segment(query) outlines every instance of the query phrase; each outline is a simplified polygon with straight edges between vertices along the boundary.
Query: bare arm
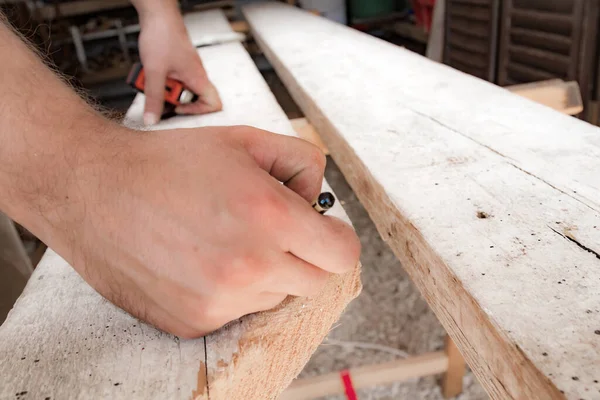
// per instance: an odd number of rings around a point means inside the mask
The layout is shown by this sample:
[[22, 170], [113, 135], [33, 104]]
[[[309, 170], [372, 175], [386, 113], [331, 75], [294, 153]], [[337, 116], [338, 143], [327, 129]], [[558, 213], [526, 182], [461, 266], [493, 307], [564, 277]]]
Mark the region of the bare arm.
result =
[[172, 77], [181, 81], [200, 97], [197, 102], [179, 107], [176, 111], [185, 114], [201, 114], [222, 110], [222, 105], [218, 92], [207, 76], [197, 51], [190, 41], [176, 0], [131, 0], [139, 14], [141, 29], [139, 40], [140, 56], [146, 72], [146, 101], [144, 117], [145, 124], [151, 125], [157, 122], [162, 112], [164, 84], [167, 76]]
[[132, 131], [102, 117], [54, 75], [12, 31], [0, 22], [0, 92], [3, 97], [0, 108], [0, 209], [32, 231], [65, 259], [97, 291], [118, 306], [164, 330], [185, 337], [199, 336], [243, 315], [274, 307], [288, 295], [305, 296], [318, 292], [330, 274], [351, 270], [358, 260], [359, 242], [351, 228], [339, 220], [316, 213], [310, 205], [320, 190], [325, 160], [321, 151], [306, 142], [247, 127], [217, 127], [150, 132]]

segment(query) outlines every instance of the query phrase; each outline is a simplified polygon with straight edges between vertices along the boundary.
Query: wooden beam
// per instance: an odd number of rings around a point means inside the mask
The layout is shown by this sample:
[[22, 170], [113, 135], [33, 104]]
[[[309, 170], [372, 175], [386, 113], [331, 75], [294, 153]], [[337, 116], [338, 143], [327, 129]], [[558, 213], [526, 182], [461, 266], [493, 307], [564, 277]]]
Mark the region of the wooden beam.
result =
[[322, 136], [336, 162], [383, 237], [391, 247], [492, 398], [589, 399], [599, 366], [600, 296], [600, 129], [509, 93], [503, 89], [373, 37], [284, 5], [265, 3], [246, 6], [244, 12], [255, 38], [308, 120]]
[[[3, 361], [0, 365], [0, 398], [14, 398], [15, 393], [27, 392], [27, 398], [41, 398], [180, 399], [209, 400], [234, 399], [275, 399], [299, 373], [347, 304], [360, 290], [360, 266], [348, 274], [333, 276], [322, 292], [312, 298], [290, 297], [275, 309], [245, 317], [204, 338], [185, 341], [163, 333], [141, 322], [107, 302], [82, 280], [60, 255], [48, 250], [10, 316], [0, 328], [0, 352]], [[224, 106], [223, 112], [199, 116], [181, 116], [162, 121], [154, 129], [188, 128], [229, 125], [249, 125], [287, 135], [295, 135], [293, 128], [248, 54], [239, 42], [201, 48], [199, 52], [208, 74], [220, 93]], [[131, 127], [141, 126], [144, 98], [140, 93], [126, 115], [125, 124]], [[336, 205], [330, 215], [349, 221], [341, 206]], [[331, 190], [325, 182], [324, 189]]]
[[247, 22], [243, 20], [238, 20], [236, 21], [231, 21], [230, 24], [232, 30], [236, 32], [243, 33], [245, 34], [249, 32], [249, 26]]
[[191, 42], [197, 47], [225, 43], [233, 41], [242, 41], [246, 39], [244, 34], [233, 31], [229, 23], [222, 10], [218, 9], [213, 10], [188, 13], [184, 15], [184, 20]]
[[319, 147], [324, 154], [327, 155], [329, 154], [329, 150], [323, 142], [321, 138], [312, 125], [304, 118], [298, 118], [290, 120], [290, 121], [295, 131], [299, 137]]
[[12, 220], [0, 211], [0, 325], [1, 325], [25, 286], [33, 270], [30, 260]]
[[131, 7], [131, 4], [129, 0], [87, 0], [85, 1], [77, 1], [65, 2], [54, 5], [47, 5], [36, 8], [35, 17], [42, 19], [52, 19], [60, 17], [69, 17], [120, 8]]
[[576, 81], [565, 82], [559, 79], [553, 79], [544, 81], [508, 86], [504, 88], [518, 95], [547, 106], [565, 114], [571, 115], [580, 114], [584, 109], [579, 85]]
[[448, 362], [448, 368], [442, 380], [442, 393], [445, 398], [452, 398], [458, 396], [463, 390], [463, 380], [466, 370], [466, 363], [457, 346], [449, 336], [446, 336], [445, 343], [445, 351]]
[[[359, 389], [377, 385], [387, 384], [441, 373], [446, 371], [448, 367], [448, 358], [444, 352], [435, 352], [403, 359], [395, 360], [390, 362], [353, 368], [348, 370], [354, 389]], [[344, 393], [344, 387], [341, 380], [340, 372], [335, 372], [314, 377], [301, 379], [294, 382], [289, 387], [278, 400], [306, 400]]]

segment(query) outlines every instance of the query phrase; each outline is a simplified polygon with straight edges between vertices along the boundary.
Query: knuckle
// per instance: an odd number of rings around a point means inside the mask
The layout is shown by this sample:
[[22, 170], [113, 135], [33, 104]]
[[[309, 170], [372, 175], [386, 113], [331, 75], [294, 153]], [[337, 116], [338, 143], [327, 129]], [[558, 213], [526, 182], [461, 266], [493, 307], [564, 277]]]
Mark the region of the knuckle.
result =
[[223, 291], [238, 290], [246, 288], [255, 284], [263, 279], [265, 274], [265, 263], [261, 262], [257, 256], [249, 254], [242, 254], [231, 258], [220, 268], [215, 282], [216, 286]]
[[187, 328], [192, 331], [192, 334], [212, 332], [228, 322], [224, 308], [216, 301], [209, 299], [205, 299], [196, 303], [190, 317], [190, 327]]
[[315, 278], [311, 280], [310, 284], [307, 286], [305, 294], [306, 296], [311, 297], [318, 295], [323, 289], [327, 283], [330, 275], [324, 271], [320, 271], [320, 272]]
[[310, 144], [309, 157], [311, 164], [312, 165], [316, 167], [321, 171], [325, 170], [326, 162], [326, 156], [317, 146]]
[[333, 235], [338, 238], [340, 245], [337, 271], [341, 273], [350, 271], [356, 266], [359, 260], [361, 252], [361, 243], [356, 233], [350, 225], [336, 218], [332, 218], [333, 226]]

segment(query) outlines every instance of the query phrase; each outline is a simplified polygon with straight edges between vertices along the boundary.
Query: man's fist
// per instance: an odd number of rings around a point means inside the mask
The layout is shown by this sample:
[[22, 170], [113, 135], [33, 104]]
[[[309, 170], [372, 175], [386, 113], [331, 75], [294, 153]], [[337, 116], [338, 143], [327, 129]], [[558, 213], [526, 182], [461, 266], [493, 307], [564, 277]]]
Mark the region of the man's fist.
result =
[[336, 218], [320, 215], [310, 206], [321, 190], [325, 158], [318, 148], [304, 141], [248, 127], [211, 127], [205, 128], [143, 133], [124, 129], [101, 145], [101, 149], [75, 172], [79, 215], [67, 219], [79, 221], [75, 229], [64, 229], [62, 239], [65, 257], [92, 286], [113, 303], [164, 330], [183, 337], [195, 337], [208, 333], [241, 316], [274, 307], [288, 295], [310, 296], [319, 292], [331, 273], [343, 273], [354, 268], [359, 258], [360, 244], [352, 228]]

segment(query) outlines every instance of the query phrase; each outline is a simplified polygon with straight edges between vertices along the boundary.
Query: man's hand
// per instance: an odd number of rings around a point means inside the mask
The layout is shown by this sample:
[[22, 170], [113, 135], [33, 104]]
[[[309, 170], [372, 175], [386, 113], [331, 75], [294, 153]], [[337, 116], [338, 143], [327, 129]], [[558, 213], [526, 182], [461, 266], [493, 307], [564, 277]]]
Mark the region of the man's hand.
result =
[[120, 307], [162, 329], [183, 337], [196, 337], [212, 331], [241, 316], [274, 307], [288, 295], [309, 296], [317, 294], [331, 273], [344, 273], [355, 267], [359, 256], [360, 244], [352, 228], [340, 220], [317, 213], [311, 206], [321, 188], [325, 158], [318, 148], [304, 141], [246, 127], [211, 127], [196, 129], [143, 133], [126, 130], [109, 132], [106, 144], [99, 145], [80, 166], [76, 166], [77, 184], [70, 187], [70, 197], [79, 199], [78, 204], [66, 211], [68, 221], [79, 221], [78, 226], [66, 225], [53, 233], [62, 244], [63, 253], [82, 276], [105, 297]]
[[145, 90], [146, 100], [144, 116], [144, 124], [149, 125], [157, 123], [163, 111], [165, 81], [168, 76], [181, 81], [200, 97], [196, 102], [178, 107], [176, 112], [186, 114], [198, 114], [214, 112], [222, 109], [222, 104], [217, 90], [209, 80], [196, 49], [192, 44], [189, 38], [181, 15], [177, 7], [177, 2], [170, 0], [134, 0], [133, 2], [139, 12], [141, 28], [139, 39], [139, 48], [141, 60], [145, 71]]
[[316, 213], [309, 204], [317, 198], [323, 176], [324, 156], [316, 147], [303, 141], [246, 127], [210, 128], [154, 132], [132, 131], [102, 117], [62, 82], [7, 27], [0, 22], [0, 59], [4, 60], [0, 88], [11, 99], [0, 106], [0, 210], [24, 226], [69, 262], [97, 291], [117, 305], [164, 330], [187, 338], [207, 333], [242, 315], [274, 307], [288, 295], [309, 296], [317, 292], [331, 273], [342, 273], [356, 266], [360, 245], [354, 231], [342, 221]]

